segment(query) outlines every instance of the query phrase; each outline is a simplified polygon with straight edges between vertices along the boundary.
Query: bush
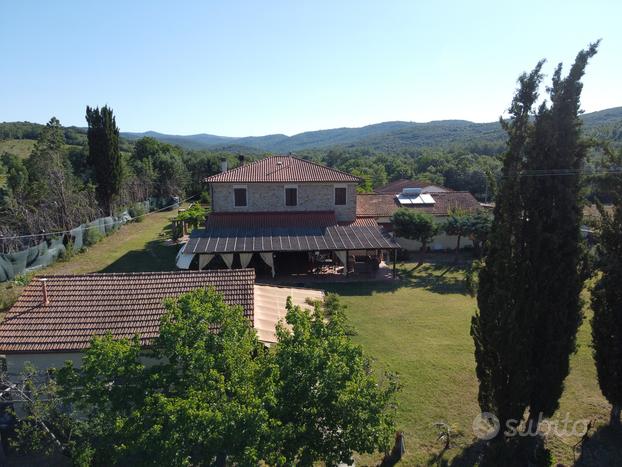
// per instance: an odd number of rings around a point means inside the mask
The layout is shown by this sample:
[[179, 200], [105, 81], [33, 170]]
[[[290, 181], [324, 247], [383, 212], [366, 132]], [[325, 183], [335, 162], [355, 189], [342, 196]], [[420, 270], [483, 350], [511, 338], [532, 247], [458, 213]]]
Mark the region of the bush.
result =
[[103, 237], [101, 233], [98, 228], [88, 228], [85, 230], [84, 237], [84, 244], [87, 246], [91, 246], [99, 242]]
[[128, 212], [133, 221], [138, 222], [142, 222], [147, 211], [143, 203], [136, 203], [128, 209]]
[[211, 206], [211, 197], [209, 191], [203, 191], [200, 196], [199, 202], [204, 205], [209, 206]]

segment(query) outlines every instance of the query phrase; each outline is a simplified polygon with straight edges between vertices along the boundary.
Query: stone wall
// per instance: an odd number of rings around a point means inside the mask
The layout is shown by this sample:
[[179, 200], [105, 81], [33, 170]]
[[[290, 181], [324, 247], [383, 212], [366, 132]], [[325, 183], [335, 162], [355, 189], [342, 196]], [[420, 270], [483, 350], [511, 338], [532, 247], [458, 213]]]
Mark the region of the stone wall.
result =
[[[212, 195], [212, 206], [213, 212], [240, 212], [299, 211], [334, 211], [338, 221], [350, 221], [356, 218], [356, 183], [343, 184], [325, 183], [294, 183], [290, 184], [278, 183], [257, 183], [239, 184], [215, 183], [211, 185]], [[245, 186], [247, 190], [247, 207], [234, 207], [233, 187], [240, 187]], [[285, 206], [285, 185], [298, 187], [298, 206]], [[347, 196], [346, 205], [338, 206], [334, 205], [334, 190], [336, 186], [345, 186], [347, 190]]]

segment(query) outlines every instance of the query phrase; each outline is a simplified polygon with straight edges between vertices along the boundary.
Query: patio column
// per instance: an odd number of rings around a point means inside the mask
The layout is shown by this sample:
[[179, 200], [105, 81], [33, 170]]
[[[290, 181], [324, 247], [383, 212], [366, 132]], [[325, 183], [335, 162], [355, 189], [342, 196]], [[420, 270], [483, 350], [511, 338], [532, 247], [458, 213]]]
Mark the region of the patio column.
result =
[[342, 263], [344, 266], [344, 275], [347, 275], [347, 269], [348, 251], [346, 250], [342, 250], [338, 251], [334, 251], [335, 254]]

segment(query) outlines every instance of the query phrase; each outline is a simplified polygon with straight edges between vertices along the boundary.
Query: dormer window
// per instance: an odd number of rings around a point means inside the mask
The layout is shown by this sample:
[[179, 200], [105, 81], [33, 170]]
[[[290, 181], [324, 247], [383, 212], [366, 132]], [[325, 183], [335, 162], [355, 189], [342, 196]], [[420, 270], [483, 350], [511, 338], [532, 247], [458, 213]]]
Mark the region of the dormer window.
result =
[[297, 200], [297, 186], [285, 186], [285, 205], [288, 206], [296, 206], [298, 205]]
[[337, 205], [346, 205], [347, 203], [347, 190], [345, 186], [336, 186], [334, 190], [334, 204]]
[[246, 186], [234, 186], [233, 193], [234, 191], [234, 207], [247, 207], [247, 190]]

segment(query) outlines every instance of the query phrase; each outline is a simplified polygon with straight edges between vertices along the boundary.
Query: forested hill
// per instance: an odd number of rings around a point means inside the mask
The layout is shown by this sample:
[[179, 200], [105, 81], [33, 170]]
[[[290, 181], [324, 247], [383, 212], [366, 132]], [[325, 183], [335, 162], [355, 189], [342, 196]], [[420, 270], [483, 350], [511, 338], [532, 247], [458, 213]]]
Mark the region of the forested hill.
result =
[[[255, 137], [226, 137], [207, 134], [188, 135], [184, 136], [163, 134], [154, 132], [134, 133], [122, 133], [121, 135], [129, 139], [138, 139], [144, 136], [150, 136], [164, 142], [181, 146], [188, 149], [211, 149], [250, 150], [274, 152], [286, 152], [326, 148], [338, 146], [349, 148], [362, 147], [384, 151], [411, 149], [426, 147], [450, 146], [454, 144], [502, 146], [505, 136], [498, 122], [484, 123], [477, 123], [461, 120], [445, 120], [425, 123], [405, 122], [386, 122], [358, 128], [341, 128], [306, 132], [290, 136], [278, 134]], [[622, 142], [622, 106], [582, 115], [586, 131], [608, 139]]]

